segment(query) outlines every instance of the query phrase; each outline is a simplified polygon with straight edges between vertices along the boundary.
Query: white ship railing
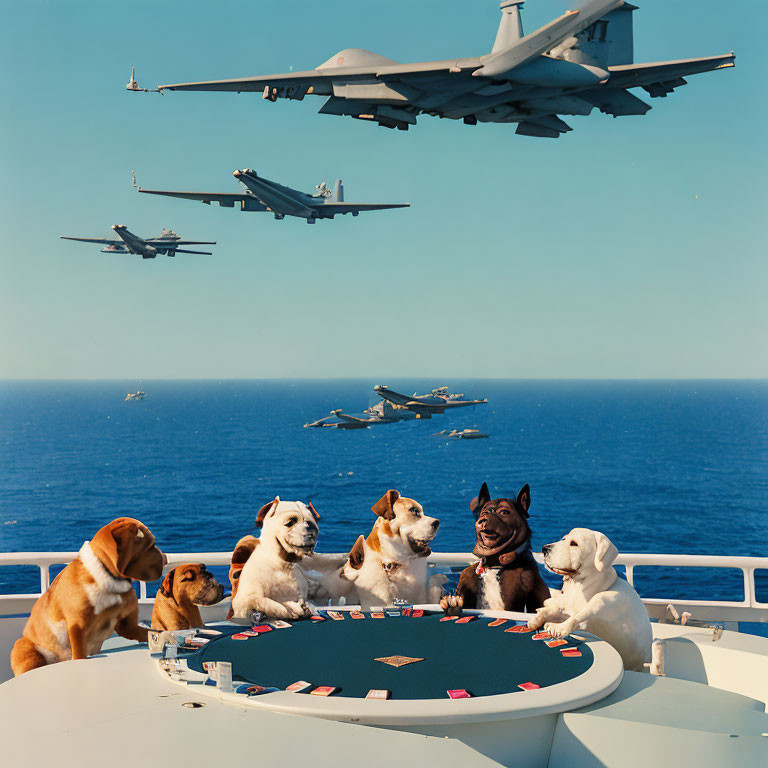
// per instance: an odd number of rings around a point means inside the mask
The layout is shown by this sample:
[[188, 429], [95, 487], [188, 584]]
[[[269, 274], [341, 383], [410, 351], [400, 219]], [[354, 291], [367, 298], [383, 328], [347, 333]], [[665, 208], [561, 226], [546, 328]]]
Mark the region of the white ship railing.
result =
[[[768, 602], [759, 602], [756, 592], [756, 571], [765, 571], [768, 578], [768, 557], [747, 557], [624, 553], [619, 555], [615, 564], [624, 567], [628, 583], [634, 584], [635, 568], [641, 567], [730, 569], [741, 571], [743, 583], [743, 600], [711, 600], [689, 599], [674, 595], [642, 598], [651, 618], [661, 619], [665, 614], [667, 605], [673, 604], [679, 612], [690, 611], [697, 620], [721, 622], [733, 626], [739, 622], [768, 623]], [[19, 607], [24, 602], [29, 602], [28, 611], [34, 600], [50, 586], [50, 567], [56, 565], [65, 565], [77, 557], [77, 552], [26, 552], [22, 553], [0, 553], [0, 567], [13, 566], [33, 566], [39, 568], [40, 592], [29, 594], [0, 594], [0, 615], [6, 612], [3, 608], [12, 606]], [[210, 566], [229, 566], [232, 552], [198, 552], [194, 553], [167, 553], [169, 568], [188, 562], [203, 562]], [[430, 566], [440, 572], [465, 566], [477, 560], [470, 553], [433, 553], [429, 558]], [[139, 596], [142, 603], [151, 603], [154, 599], [147, 596], [147, 585], [141, 581], [139, 585]], [[542, 563], [543, 555], [535, 554], [536, 561]]]

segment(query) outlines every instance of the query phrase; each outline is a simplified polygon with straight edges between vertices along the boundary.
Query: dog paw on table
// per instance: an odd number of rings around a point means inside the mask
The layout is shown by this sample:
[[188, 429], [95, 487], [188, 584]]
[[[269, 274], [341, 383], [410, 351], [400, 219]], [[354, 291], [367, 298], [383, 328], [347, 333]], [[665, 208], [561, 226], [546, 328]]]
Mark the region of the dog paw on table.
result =
[[440, 607], [446, 615], [462, 615], [463, 599], [460, 595], [444, 595], [440, 601]]
[[544, 626], [545, 631], [556, 638], [567, 637], [576, 628], [576, 624], [570, 620], [558, 623], [552, 622], [547, 622]]
[[302, 600], [300, 601], [289, 601], [284, 604], [287, 610], [293, 614], [292, 617], [297, 619], [309, 617], [311, 613], [308, 604]]

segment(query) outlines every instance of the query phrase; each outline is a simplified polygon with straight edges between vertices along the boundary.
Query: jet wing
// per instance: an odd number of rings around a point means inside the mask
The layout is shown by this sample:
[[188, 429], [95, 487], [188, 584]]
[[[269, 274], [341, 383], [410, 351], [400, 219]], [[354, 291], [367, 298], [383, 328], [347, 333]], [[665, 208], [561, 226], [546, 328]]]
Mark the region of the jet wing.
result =
[[89, 238], [76, 237], [60, 236], [60, 239], [64, 239], [83, 242], [108, 245], [118, 245], [125, 246], [124, 240], [116, 239], [118, 240], [111, 239]]
[[[199, 201], [209, 205], [212, 202], [218, 202], [221, 206], [231, 207], [236, 203], [249, 202], [249, 209], [255, 209], [252, 207], [262, 205], [252, 195], [239, 193], [213, 193], [190, 191], [175, 191], [153, 190], [138, 188], [140, 193], [151, 194]], [[261, 211], [267, 208], [262, 206]]]
[[381, 80], [396, 79], [402, 76], [431, 75], [441, 76], [447, 73], [476, 70], [480, 65], [480, 58], [474, 58], [403, 64], [395, 62], [391, 64], [374, 64], [364, 67], [324, 66], [314, 70], [232, 79], [194, 82], [162, 85], [157, 90], [244, 92], [264, 92], [264, 97], [273, 99], [277, 97], [301, 99], [307, 94], [332, 95], [333, 81], [338, 80], [348, 84], [358, 80], [370, 82], [372, 76]]
[[610, 78], [604, 88], [623, 88], [642, 87], [649, 92], [651, 96], [665, 96], [675, 88], [685, 84], [683, 77], [691, 75], [735, 66], [735, 55], [731, 53], [726, 55], [664, 62], [609, 66]]
[[333, 214], [344, 214], [359, 211], [364, 211], [388, 209], [410, 207], [410, 203], [396, 204], [377, 204], [355, 203], [324, 203], [320, 209], [325, 212], [329, 212]]
[[170, 240], [159, 238], [151, 238], [144, 241], [147, 244], [173, 247], [189, 245], [212, 245], [216, 244], [216, 241], [197, 241], [175, 240]]

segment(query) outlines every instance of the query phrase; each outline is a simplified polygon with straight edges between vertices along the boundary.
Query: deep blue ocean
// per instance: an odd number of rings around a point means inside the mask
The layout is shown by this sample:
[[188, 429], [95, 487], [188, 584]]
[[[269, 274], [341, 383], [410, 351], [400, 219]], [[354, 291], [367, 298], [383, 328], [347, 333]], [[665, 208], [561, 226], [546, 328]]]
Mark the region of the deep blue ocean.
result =
[[[420, 420], [353, 431], [301, 428], [337, 407], [353, 413], [378, 401], [369, 381], [339, 381], [144, 381], [145, 401], [124, 403], [122, 398], [140, 382], [0, 382], [0, 551], [75, 550], [101, 526], [117, 516], [137, 517], [152, 529], [162, 549], [170, 552], [227, 550], [252, 527], [257, 508], [273, 498], [312, 500], [322, 516], [318, 551], [342, 551], [371, 528], [373, 503], [390, 487], [417, 499], [443, 523], [433, 548], [439, 551], [469, 551], [473, 544], [473, 520], [467, 504], [486, 480], [495, 495], [514, 495], [525, 482], [531, 485], [534, 550], [578, 525], [605, 532], [622, 552], [768, 555], [768, 382], [387, 381], [395, 390], [423, 392], [443, 383], [472, 397], [488, 397], [489, 404]], [[731, 571], [677, 572], [673, 569], [637, 569], [636, 585], [643, 596], [736, 599], [742, 595], [740, 574]], [[0, 568], [0, 592], [30, 592], [39, 589], [36, 569]], [[433, 433], [453, 428], [476, 427], [491, 434], [488, 440], [447, 441]], [[759, 578], [760, 599], [768, 602], [768, 572]]]

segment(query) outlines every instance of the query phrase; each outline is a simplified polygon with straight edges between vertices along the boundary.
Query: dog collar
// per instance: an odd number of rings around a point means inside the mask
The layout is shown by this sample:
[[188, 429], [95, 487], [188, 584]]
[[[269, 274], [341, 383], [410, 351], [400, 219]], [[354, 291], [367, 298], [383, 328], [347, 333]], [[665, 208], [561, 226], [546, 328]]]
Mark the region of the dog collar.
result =
[[509, 566], [517, 557], [517, 556], [530, 549], [530, 540], [528, 537], [524, 542], [511, 552], [499, 555], [499, 565], [493, 566], [488, 566], [485, 557], [481, 557], [476, 566], [475, 571], [476, 575], [481, 575], [487, 570], [502, 570]]

